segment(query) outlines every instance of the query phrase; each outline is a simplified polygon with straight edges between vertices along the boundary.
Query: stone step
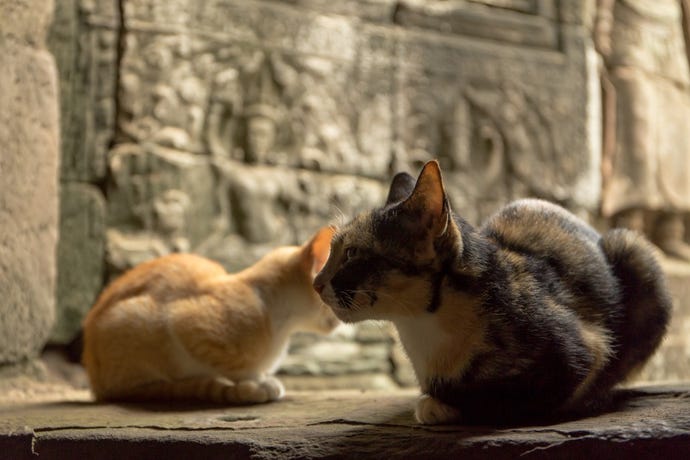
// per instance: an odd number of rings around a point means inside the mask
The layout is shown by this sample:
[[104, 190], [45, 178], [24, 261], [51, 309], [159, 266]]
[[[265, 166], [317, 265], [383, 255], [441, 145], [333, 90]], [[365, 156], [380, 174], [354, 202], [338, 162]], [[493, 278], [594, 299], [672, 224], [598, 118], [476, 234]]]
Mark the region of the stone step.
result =
[[93, 404], [87, 391], [27, 383], [22, 387], [0, 394], [0, 458], [33, 459], [102, 458], [106, 459], [167, 458], [205, 459], [224, 458], [294, 459], [298, 458], [417, 459], [449, 458], [532, 459], [561, 458], [620, 459], [661, 458], [665, 460], [690, 458], [690, 385], [640, 388], [620, 392], [621, 405], [615, 412], [548, 426], [526, 426], [496, 429], [487, 427], [450, 426], [423, 426], [414, 422], [413, 414], [416, 392], [409, 390], [386, 392], [331, 391], [327, 392], [290, 392], [283, 401], [258, 406], [232, 407], [147, 404], [139, 405]]

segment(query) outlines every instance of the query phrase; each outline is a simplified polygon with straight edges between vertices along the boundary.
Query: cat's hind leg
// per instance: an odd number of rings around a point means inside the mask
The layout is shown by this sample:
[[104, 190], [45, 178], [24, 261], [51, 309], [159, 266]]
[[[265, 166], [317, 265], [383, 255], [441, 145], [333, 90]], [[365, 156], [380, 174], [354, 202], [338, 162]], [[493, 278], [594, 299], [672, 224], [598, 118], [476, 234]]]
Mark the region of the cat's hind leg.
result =
[[438, 424], [448, 424], [458, 422], [460, 419], [461, 413], [459, 409], [448, 405], [438, 400], [427, 394], [422, 394], [418, 400], [415, 412], [415, 418], [419, 423], [431, 425]]

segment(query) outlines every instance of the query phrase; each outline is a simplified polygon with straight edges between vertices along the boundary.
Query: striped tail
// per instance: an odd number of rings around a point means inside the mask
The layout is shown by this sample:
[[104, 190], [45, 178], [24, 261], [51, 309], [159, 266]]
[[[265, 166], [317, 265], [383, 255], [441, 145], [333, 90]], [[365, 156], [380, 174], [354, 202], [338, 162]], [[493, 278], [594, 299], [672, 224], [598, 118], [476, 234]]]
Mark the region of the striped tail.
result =
[[645, 364], [657, 348], [665, 334], [671, 315], [672, 301], [666, 285], [665, 278], [655, 255], [655, 248], [641, 235], [633, 231], [622, 229], [616, 229], [606, 232], [599, 243], [620, 283], [621, 289], [621, 305], [620, 316], [612, 320], [611, 327], [613, 337], [614, 354], [608, 364], [602, 371], [593, 388], [605, 391], [630, 377]]

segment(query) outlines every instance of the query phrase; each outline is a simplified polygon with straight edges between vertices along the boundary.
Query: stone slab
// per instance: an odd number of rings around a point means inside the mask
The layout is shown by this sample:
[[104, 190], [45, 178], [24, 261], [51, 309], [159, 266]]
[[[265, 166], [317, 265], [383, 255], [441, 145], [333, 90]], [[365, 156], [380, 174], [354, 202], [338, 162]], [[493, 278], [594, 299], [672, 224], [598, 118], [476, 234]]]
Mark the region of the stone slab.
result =
[[55, 65], [52, 56], [44, 49], [45, 33], [52, 15], [52, 1], [39, 0], [19, 2], [2, 0], [0, 4], [0, 137], [0, 365], [17, 363], [37, 355], [47, 338], [54, 320], [56, 264], [55, 260], [58, 226], [58, 187], [59, 139], [57, 86]]
[[60, 81], [61, 117], [61, 180], [66, 181], [98, 182], [104, 179], [106, 172], [106, 158], [109, 144], [113, 139], [116, 104], [114, 96], [116, 92], [119, 17], [116, 0], [102, 0], [95, 2], [87, 0], [58, 0], [55, 6], [54, 19], [49, 31], [48, 46], [56, 59]]
[[63, 183], [60, 192], [61, 201], [60, 224], [60, 240], [58, 244], [57, 316], [51, 336], [51, 343], [66, 344], [75, 338], [81, 327], [81, 321], [93, 304], [102, 287], [104, 275], [105, 217], [105, 200], [101, 191], [97, 188], [88, 184], [78, 183]]
[[525, 426], [500, 429], [454, 425], [432, 427], [417, 425], [413, 419], [415, 391], [380, 392], [338, 391], [289, 393], [284, 401], [271, 404], [247, 407], [204, 407], [194, 406], [93, 404], [86, 392], [55, 387], [34, 394], [33, 398], [0, 397], [0, 451], [10, 459], [29, 459], [39, 455], [41, 459], [82, 458], [243, 458], [266, 459], [325, 458], [395, 458], [418, 459], [449, 458], [533, 459], [560, 458], [649, 458], [680, 459], [690, 457], [690, 387], [640, 388], [621, 395], [621, 408], [613, 413], [547, 426]]

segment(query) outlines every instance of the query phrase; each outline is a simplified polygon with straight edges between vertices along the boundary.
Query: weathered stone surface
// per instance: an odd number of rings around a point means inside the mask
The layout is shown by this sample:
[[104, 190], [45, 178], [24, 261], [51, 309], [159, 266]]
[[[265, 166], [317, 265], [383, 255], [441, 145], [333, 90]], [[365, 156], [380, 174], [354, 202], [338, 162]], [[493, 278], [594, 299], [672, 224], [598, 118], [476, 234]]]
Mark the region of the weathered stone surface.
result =
[[521, 426], [500, 428], [459, 426], [422, 426], [415, 423], [413, 417], [415, 393], [411, 391], [362, 392], [344, 391], [314, 392], [292, 392], [282, 402], [248, 407], [211, 407], [156, 405], [114, 405], [89, 403], [88, 393], [43, 383], [25, 385], [25, 396], [15, 391], [13, 400], [0, 399], [0, 449], [12, 459], [49, 458], [142, 458], [161, 457], [282, 459], [305, 458], [386, 458], [429, 459], [440, 458], [498, 459], [603, 458], [612, 459], [647, 458], [684, 459], [690, 455], [690, 402], [688, 387], [646, 388], [620, 394], [620, 409], [599, 416], [542, 426]]
[[[430, 33], [404, 34], [399, 41], [399, 126], [402, 148], [397, 158], [407, 169], [416, 170], [419, 164], [432, 158], [439, 158], [454, 206], [471, 222], [477, 223], [507, 201], [524, 196], [536, 196], [554, 201], [578, 212], [596, 210], [600, 192], [598, 109], [597, 77], [594, 56], [588, 50], [587, 30], [562, 24], [554, 17], [553, 2], [504, 2], [514, 8], [489, 8], [485, 5], [464, 6], [453, 2], [405, 2], [398, 15], [398, 23], [452, 32], [457, 36], [449, 38]], [[468, 24], [484, 24], [480, 27], [467, 27]]]
[[290, 346], [290, 352], [281, 366], [279, 374], [298, 375], [321, 375], [334, 376], [338, 375], [380, 372], [390, 374], [391, 366], [389, 359], [392, 343], [390, 336], [382, 338], [378, 341], [370, 341], [363, 343], [355, 338], [362, 332], [367, 330], [367, 324], [359, 326], [342, 326], [338, 332], [325, 338], [314, 335], [303, 334], [293, 337]]
[[659, 349], [642, 370], [635, 380], [639, 382], [677, 382], [690, 381], [690, 282], [690, 266], [684, 263], [680, 263], [671, 259], [666, 259], [663, 266], [667, 274], [668, 284], [673, 297], [673, 312], [667, 334]]
[[336, 2], [329, 0], [283, 0], [284, 3], [325, 13], [332, 14], [339, 14], [359, 17], [366, 20], [388, 23], [392, 22], [394, 19], [395, 10], [398, 4], [398, 0], [343, 0]]
[[172, 252], [186, 252], [211, 230], [214, 203], [213, 174], [210, 163], [197, 156], [176, 150], [152, 145], [127, 144], [118, 144], [110, 153], [110, 179], [108, 189], [108, 223], [110, 227], [107, 237], [107, 261], [115, 271], [121, 271], [145, 260]]
[[3, 0], [0, 4], [0, 105], [0, 226], [0, 327], [0, 364], [14, 363], [35, 356], [46, 341], [54, 320], [55, 304], [56, 249], [58, 225], [58, 152], [59, 137], [56, 70], [52, 57], [44, 48], [45, 35], [52, 13], [52, 2], [37, 0], [18, 2]]
[[73, 183], [62, 183], [60, 194], [61, 207], [60, 218], [60, 238], [58, 246], [57, 311], [57, 320], [51, 335], [51, 343], [68, 344], [77, 334], [81, 326], [81, 321], [95, 300], [102, 287], [105, 267], [104, 258], [105, 236], [105, 200], [100, 190], [87, 184]]
[[392, 378], [390, 372], [379, 372], [375, 373], [348, 373], [335, 376], [317, 375], [294, 375], [280, 374], [279, 378], [288, 392], [297, 391], [352, 390], [369, 391], [377, 391], [381, 390], [396, 391], [400, 389], [398, 382]]
[[49, 34], [48, 47], [55, 56], [60, 82], [61, 120], [61, 181], [95, 182], [104, 180], [106, 172], [106, 155], [114, 134], [116, 95], [118, 32], [119, 19], [116, 0], [89, 1], [85, 0], [61, 0], [56, 2], [54, 18]]
[[598, 2], [593, 29], [593, 40], [602, 62], [601, 80], [603, 109], [602, 189], [601, 214], [610, 220], [612, 226], [630, 228], [647, 234], [660, 249], [668, 255], [690, 262], [690, 247], [686, 225], [690, 215], [690, 138], [686, 135], [687, 121], [690, 116], [690, 4], [685, 0], [636, 0], [631, 2]]
[[[9, 41], [15, 44], [35, 48], [43, 48], [45, 44], [46, 33], [53, 18], [52, 13], [53, 0], [30, 0], [21, 2], [17, 2], [12, 0], [0, 0], [0, 11], [2, 11], [0, 33], [2, 37], [4, 46]], [[3, 58], [9, 58], [10, 55], [4, 54]]]

